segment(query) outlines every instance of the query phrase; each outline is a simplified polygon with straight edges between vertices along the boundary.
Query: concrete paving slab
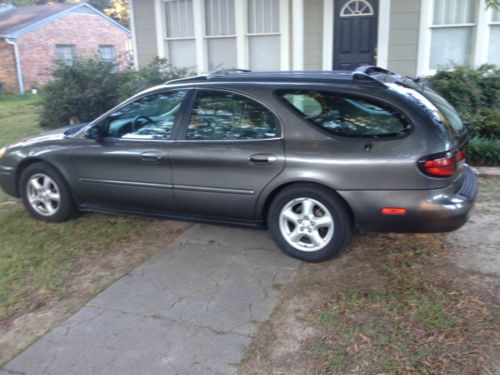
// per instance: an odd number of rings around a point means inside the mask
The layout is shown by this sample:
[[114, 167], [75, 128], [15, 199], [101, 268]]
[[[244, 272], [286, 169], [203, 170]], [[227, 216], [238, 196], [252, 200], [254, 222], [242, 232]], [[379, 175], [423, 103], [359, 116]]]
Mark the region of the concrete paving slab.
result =
[[8, 373], [37, 374], [121, 374], [234, 374], [258, 322], [268, 319], [278, 301], [278, 285], [291, 281], [299, 262], [282, 254], [272, 241], [267, 232], [211, 225], [195, 225], [185, 233], [170, 248], [160, 252], [97, 296], [80, 311], [29, 348], [6, 366], [3, 371]]

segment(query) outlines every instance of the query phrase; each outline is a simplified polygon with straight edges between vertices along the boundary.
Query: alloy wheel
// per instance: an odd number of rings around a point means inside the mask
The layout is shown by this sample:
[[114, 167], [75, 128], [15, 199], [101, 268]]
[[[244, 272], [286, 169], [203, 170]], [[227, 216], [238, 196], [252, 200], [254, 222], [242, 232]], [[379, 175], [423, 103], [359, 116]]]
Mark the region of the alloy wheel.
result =
[[296, 249], [310, 252], [319, 250], [326, 246], [332, 239], [334, 231], [334, 222], [333, 217], [329, 210], [321, 203], [313, 198], [303, 198], [295, 199], [286, 204], [282, 209], [279, 216], [279, 225], [281, 233], [287, 242]]
[[37, 173], [30, 177], [27, 184], [27, 197], [30, 205], [38, 214], [45, 216], [53, 216], [59, 209], [61, 201], [61, 197], [59, 189], [57, 185], [52, 178], [45, 174]]

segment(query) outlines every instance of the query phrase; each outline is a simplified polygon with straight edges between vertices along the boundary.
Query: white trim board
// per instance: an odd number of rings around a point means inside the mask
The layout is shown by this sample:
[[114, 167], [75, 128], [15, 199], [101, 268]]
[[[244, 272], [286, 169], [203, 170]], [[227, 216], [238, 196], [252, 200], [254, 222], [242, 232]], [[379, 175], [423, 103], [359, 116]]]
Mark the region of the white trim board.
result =
[[164, 9], [163, 4], [163, 0], [155, 0], [155, 25], [157, 40], [157, 53], [159, 58], [169, 58], [168, 54], [165, 48], [165, 37], [166, 35], [164, 31], [164, 19], [163, 15]]
[[322, 65], [322, 69], [327, 71], [332, 70], [333, 66], [333, 54], [334, 12], [334, 0], [323, 0], [323, 32]]
[[390, 17], [391, 0], [379, 0], [378, 18], [377, 43], [377, 54], [376, 65], [386, 69], [388, 64], [389, 44]]
[[134, 62], [134, 67], [136, 70], [139, 68], [138, 53], [137, 39], [136, 35], [135, 20], [134, 4], [134, 0], [130, 0], [130, 6], [129, 4], [130, 14], [130, 23], [132, 35], [133, 54]]
[[293, 70], [304, 70], [304, 0], [292, 0], [292, 24], [293, 46]]

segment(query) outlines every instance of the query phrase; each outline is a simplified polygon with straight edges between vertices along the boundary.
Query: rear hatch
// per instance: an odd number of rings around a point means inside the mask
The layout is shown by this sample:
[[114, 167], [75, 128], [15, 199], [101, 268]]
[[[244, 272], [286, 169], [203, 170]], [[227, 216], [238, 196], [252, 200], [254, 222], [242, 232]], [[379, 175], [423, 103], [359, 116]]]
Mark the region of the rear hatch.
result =
[[444, 98], [425, 84], [419, 81], [408, 78], [404, 78], [388, 85], [408, 97], [427, 113], [435, 125], [439, 127], [447, 133], [447, 140], [446, 145], [441, 152], [422, 156], [418, 162], [418, 166], [424, 174], [434, 177], [459, 177], [463, 165], [465, 160], [467, 150], [468, 134], [467, 129], [459, 114]]

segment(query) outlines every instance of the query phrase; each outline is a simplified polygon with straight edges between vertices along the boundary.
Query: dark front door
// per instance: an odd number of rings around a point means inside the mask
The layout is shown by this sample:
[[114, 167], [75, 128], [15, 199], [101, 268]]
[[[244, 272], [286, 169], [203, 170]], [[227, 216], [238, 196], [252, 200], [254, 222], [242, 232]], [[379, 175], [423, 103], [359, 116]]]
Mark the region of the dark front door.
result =
[[377, 31], [378, 7], [378, 0], [336, 0], [334, 12], [334, 45], [333, 68], [337, 70], [352, 70], [361, 65], [376, 65]]

